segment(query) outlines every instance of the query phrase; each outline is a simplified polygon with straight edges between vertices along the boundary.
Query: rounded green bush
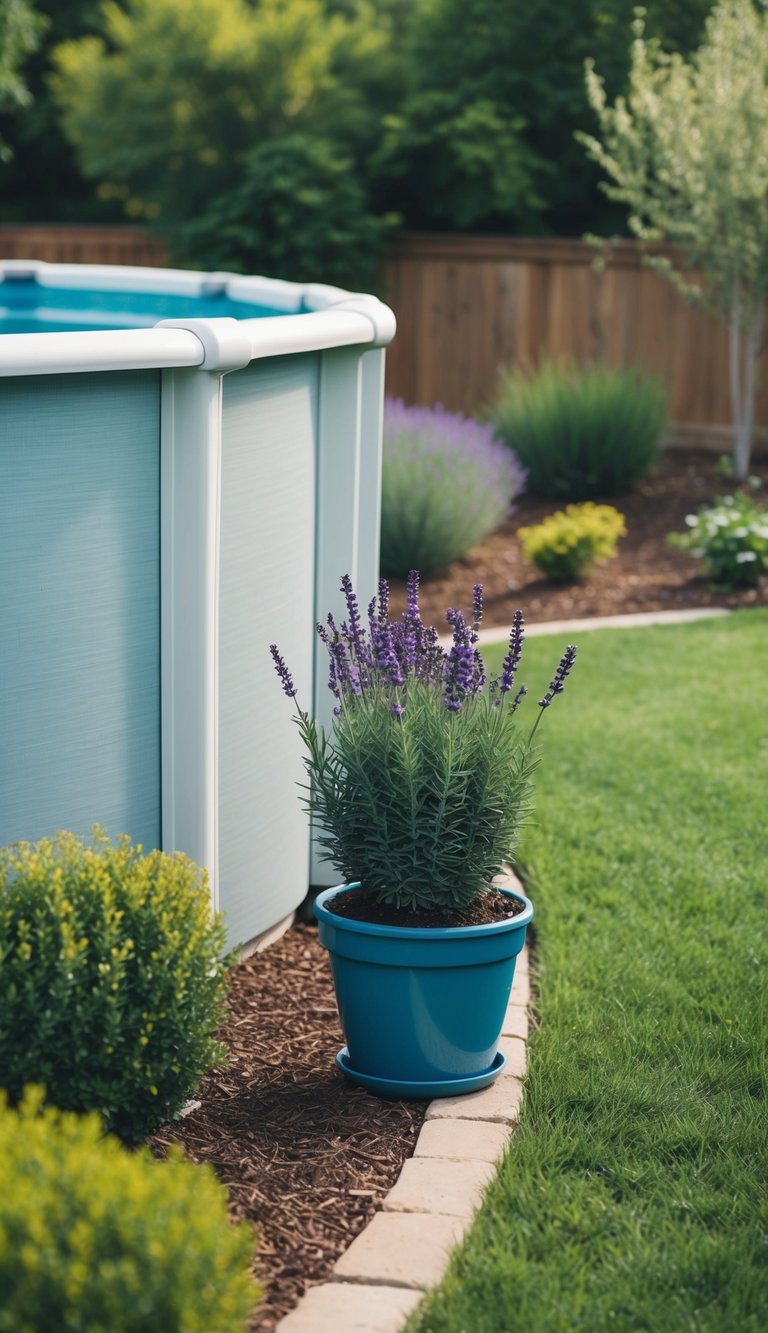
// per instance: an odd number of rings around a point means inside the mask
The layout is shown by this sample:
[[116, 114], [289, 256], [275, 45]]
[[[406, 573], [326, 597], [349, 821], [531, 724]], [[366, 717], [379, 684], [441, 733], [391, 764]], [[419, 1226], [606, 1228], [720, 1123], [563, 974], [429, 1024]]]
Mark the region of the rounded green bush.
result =
[[67, 1110], [102, 1112], [107, 1127], [127, 1142], [138, 1142], [182, 1106], [202, 1074], [225, 1053], [213, 1035], [223, 1016], [227, 963], [220, 958], [225, 936], [221, 920], [213, 917], [205, 876], [187, 857], [154, 851], [145, 855], [125, 837], [114, 845], [97, 829], [91, 846], [64, 832], [38, 843], [18, 843], [0, 850], [0, 1082], [14, 1102], [28, 1083], [44, 1084], [49, 1103]]
[[43, 1089], [28, 1089], [17, 1111], [9, 1110], [3, 1095], [0, 1101], [0, 1333], [192, 1333], [240, 1333], [259, 1292], [248, 1271], [255, 1241], [248, 1225], [233, 1226], [227, 1218], [226, 1195], [210, 1167], [194, 1165], [175, 1150], [166, 1162], [155, 1161], [145, 1148], [129, 1153], [115, 1138], [104, 1138], [101, 1119], [94, 1113], [83, 1117], [53, 1108], [42, 1110]]
[[566, 366], [545, 363], [534, 376], [515, 370], [505, 378], [498, 401], [489, 414], [498, 436], [510, 446], [528, 472], [527, 490], [538, 497], [578, 501], [622, 494], [630, 490], [660, 456], [665, 416], [665, 393], [661, 382], [632, 370], [613, 370], [597, 365], [580, 372]]

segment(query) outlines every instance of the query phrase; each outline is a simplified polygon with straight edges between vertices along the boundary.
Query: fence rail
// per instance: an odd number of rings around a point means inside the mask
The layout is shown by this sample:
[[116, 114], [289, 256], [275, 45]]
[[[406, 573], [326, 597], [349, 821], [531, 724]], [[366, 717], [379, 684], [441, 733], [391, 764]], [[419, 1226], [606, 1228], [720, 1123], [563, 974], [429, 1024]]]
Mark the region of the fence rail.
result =
[[0, 225], [0, 259], [34, 259], [48, 262], [161, 267], [166, 266], [167, 260], [164, 244], [141, 228], [128, 226], [50, 225]]
[[[514, 364], [536, 365], [543, 354], [582, 363], [601, 357], [612, 366], [636, 365], [663, 378], [667, 387], [672, 441], [725, 449], [731, 438], [727, 335], [721, 325], [703, 311], [689, 308], [667, 280], [643, 264], [642, 249], [633, 241], [622, 242], [612, 249], [601, 272], [595, 266], [596, 251], [579, 240], [410, 234], [398, 239], [381, 267], [381, 293], [396, 313], [399, 331], [387, 357], [387, 390], [411, 403], [439, 403], [468, 413], [484, 408], [496, 394], [501, 370]], [[0, 258], [36, 258], [50, 261], [161, 266], [167, 263], [163, 244], [138, 227], [0, 226]], [[759, 427], [768, 427], [768, 376], [762, 374], [757, 413]], [[761, 445], [768, 436], [759, 431]]]

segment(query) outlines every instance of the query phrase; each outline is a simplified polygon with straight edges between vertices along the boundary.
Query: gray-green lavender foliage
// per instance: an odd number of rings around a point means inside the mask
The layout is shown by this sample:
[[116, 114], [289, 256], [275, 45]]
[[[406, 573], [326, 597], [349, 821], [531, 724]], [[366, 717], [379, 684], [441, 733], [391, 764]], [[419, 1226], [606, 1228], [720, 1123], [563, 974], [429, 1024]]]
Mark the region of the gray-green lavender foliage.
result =
[[[516, 715], [526, 687], [514, 688], [524, 640], [523, 616], [516, 612], [501, 673], [489, 681], [477, 643], [482, 611], [482, 586], [475, 585], [471, 624], [455, 609], [446, 613], [454, 638], [448, 650], [439, 644], [436, 630], [423, 625], [418, 604], [418, 573], [409, 574], [407, 609], [398, 622], [389, 620], [388, 585], [382, 579], [364, 628], [350, 579], [342, 580], [349, 618], [338, 626], [331, 616], [317, 629], [329, 652], [330, 686], [337, 701], [331, 735], [296, 705], [307, 770], [306, 805], [321, 830], [318, 842], [348, 882], [359, 882], [379, 900], [413, 911], [435, 908], [448, 912], [465, 906], [483, 892], [512, 855], [530, 808], [532, 776], [539, 757], [532, 741], [540, 718], [561, 690], [574, 662], [575, 647], [566, 648], [530, 733], [520, 729]], [[276, 645], [270, 648], [286, 694], [296, 701], [296, 689]]]
[[515, 454], [494, 436], [493, 427], [441, 407], [407, 407], [402, 400], [387, 398], [384, 409], [381, 524], [381, 571], [387, 576], [404, 577], [415, 567], [425, 574], [432, 573], [469, 551], [508, 517], [514, 499], [524, 490], [526, 474]]

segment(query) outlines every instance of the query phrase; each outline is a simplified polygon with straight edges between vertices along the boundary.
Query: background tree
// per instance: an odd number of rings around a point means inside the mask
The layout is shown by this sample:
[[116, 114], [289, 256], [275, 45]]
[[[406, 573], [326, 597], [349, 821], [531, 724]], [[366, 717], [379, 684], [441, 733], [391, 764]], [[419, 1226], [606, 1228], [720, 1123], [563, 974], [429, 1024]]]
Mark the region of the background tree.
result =
[[100, 200], [93, 183], [84, 179], [75, 160], [74, 151], [65, 138], [47, 83], [51, 70], [51, 52], [57, 44], [95, 30], [99, 22], [100, 0], [35, 0], [35, 8], [40, 16], [42, 29], [38, 46], [25, 63], [24, 73], [32, 99], [22, 115], [0, 117], [1, 131], [12, 150], [11, 158], [0, 164], [0, 197], [2, 201], [2, 220], [6, 222], [35, 221], [122, 221], [123, 215], [118, 203]]
[[[44, 25], [44, 21], [25, 0], [0, 0], [0, 113], [13, 113], [29, 105], [32, 98], [21, 70], [25, 60], [38, 46]], [[5, 159], [11, 157], [11, 148], [0, 134], [0, 158]]]
[[57, 47], [53, 88], [66, 133], [76, 149], [81, 169], [136, 220], [152, 222], [166, 236], [172, 255], [207, 268], [214, 260], [224, 267], [277, 273], [299, 279], [332, 276], [323, 256], [338, 251], [333, 277], [355, 285], [371, 279], [390, 218], [374, 214], [369, 200], [367, 163], [383, 107], [396, 81], [385, 24], [364, 1], [332, 9], [322, 0], [227, 0], [128, 0], [103, 10], [104, 32]]
[[757, 10], [750, 0], [721, 0], [707, 21], [705, 41], [689, 61], [664, 51], [658, 40], [646, 37], [642, 11], [637, 11], [628, 92], [609, 105], [603, 81], [590, 65], [587, 77], [588, 94], [599, 121], [601, 137], [581, 136], [590, 157], [601, 166], [612, 182], [604, 187], [609, 197], [629, 209], [629, 226], [634, 235], [647, 242], [667, 242], [679, 247], [682, 261], [652, 260], [686, 294], [703, 302], [728, 324], [730, 342], [729, 366], [735, 437], [733, 466], [736, 478], [744, 479], [748, 473], [754, 421], [757, 359], [762, 347], [768, 279], [768, 18], [763, 4]]
[[[417, 228], [580, 235], [586, 229], [608, 233], [621, 224], [621, 214], [598, 191], [599, 173], [578, 147], [573, 134], [592, 122], [583, 79], [583, 61], [596, 57], [611, 92], [620, 92], [628, 72], [627, 32], [634, 0], [513, 0], [421, 0], [407, 29], [403, 80], [405, 96], [388, 123], [378, 166], [382, 206], [400, 208], [408, 226]], [[649, 0], [649, 27], [674, 49], [689, 50], [698, 40], [712, 0], [681, 0], [671, 7], [665, 0]]]

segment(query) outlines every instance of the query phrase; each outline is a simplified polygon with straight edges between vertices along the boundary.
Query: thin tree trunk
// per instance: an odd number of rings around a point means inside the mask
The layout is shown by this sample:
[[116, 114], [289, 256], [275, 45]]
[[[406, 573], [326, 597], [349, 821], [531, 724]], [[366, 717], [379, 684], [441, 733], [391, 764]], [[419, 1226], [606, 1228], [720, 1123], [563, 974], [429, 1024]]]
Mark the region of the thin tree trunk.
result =
[[734, 461], [738, 449], [742, 418], [741, 361], [741, 344], [742, 340], [741, 319], [741, 296], [739, 279], [734, 277], [729, 330], [729, 375], [732, 418], [736, 435], [734, 450]]
[[748, 476], [751, 456], [757, 382], [757, 362], [760, 355], [765, 317], [765, 301], [760, 301], [754, 309], [752, 318], [746, 330], [740, 333], [739, 340], [740, 365], [739, 384], [741, 402], [736, 425], [736, 439], [734, 453], [734, 477], [741, 482]]

